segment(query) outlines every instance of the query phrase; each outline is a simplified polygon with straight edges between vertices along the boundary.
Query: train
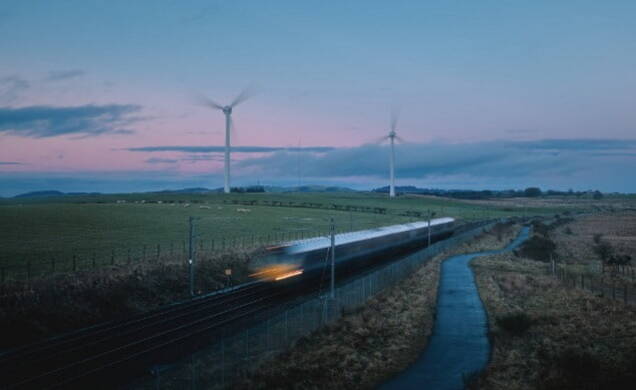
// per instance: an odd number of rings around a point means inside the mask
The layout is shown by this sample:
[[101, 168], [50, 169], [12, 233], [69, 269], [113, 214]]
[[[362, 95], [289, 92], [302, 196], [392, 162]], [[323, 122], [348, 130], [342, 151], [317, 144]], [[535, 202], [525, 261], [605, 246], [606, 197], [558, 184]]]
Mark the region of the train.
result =
[[[456, 221], [449, 217], [430, 219], [430, 227], [428, 221], [420, 221], [339, 234], [335, 234], [335, 261], [338, 267], [346, 265], [352, 265], [366, 259], [376, 258], [381, 255], [426, 246], [428, 242], [429, 227], [431, 230], [431, 243], [452, 235]], [[330, 258], [331, 236], [323, 236], [315, 238], [293, 241], [265, 248], [265, 254], [253, 260], [250, 264], [251, 277], [266, 281], [279, 281], [324, 269], [325, 265], [329, 264]]]

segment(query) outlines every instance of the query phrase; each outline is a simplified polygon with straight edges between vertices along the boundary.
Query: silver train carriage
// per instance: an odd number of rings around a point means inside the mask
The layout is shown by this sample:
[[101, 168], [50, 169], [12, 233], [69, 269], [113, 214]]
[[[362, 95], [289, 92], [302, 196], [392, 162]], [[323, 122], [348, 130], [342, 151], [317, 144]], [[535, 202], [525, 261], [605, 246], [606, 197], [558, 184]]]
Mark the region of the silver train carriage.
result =
[[[329, 259], [328, 254], [331, 243], [329, 235], [320, 237], [289, 242], [266, 248], [267, 254], [255, 260], [250, 264], [251, 276], [262, 280], [277, 281], [313, 271], [324, 266]], [[375, 255], [391, 249], [426, 245], [428, 238], [429, 221], [419, 221], [406, 224], [395, 225], [347, 233], [337, 234], [335, 238], [335, 246], [336, 262], [340, 264], [356, 258]], [[430, 220], [432, 241], [452, 234], [455, 222], [454, 218], [445, 217]]]

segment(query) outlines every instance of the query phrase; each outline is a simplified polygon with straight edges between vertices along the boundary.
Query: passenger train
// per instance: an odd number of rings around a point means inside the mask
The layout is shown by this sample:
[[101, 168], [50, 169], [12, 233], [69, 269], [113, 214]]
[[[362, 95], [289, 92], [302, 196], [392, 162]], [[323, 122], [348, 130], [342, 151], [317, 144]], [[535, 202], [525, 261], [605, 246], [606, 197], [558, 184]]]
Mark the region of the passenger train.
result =
[[[396, 251], [426, 246], [428, 238], [429, 221], [419, 221], [411, 223], [389, 226], [335, 235], [335, 260], [338, 266], [349, 265], [366, 258], [370, 258]], [[323, 269], [330, 260], [329, 248], [331, 247], [331, 238], [327, 236], [288, 242], [277, 246], [267, 247], [265, 255], [253, 261], [250, 265], [252, 277], [268, 281], [277, 281]], [[446, 217], [430, 220], [431, 238], [432, 243], [452, 235], [455, 219]]]

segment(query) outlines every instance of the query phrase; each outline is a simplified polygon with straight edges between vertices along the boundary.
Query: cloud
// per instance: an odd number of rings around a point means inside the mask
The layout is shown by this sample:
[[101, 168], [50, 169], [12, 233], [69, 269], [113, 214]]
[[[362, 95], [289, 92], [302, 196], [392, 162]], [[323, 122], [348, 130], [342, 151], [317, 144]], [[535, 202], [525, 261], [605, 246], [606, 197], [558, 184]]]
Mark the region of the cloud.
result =
[[16, 101], [21, 96], [23, 92], [30, 88], [30, 83], [27, 81], [17, 76], [10, 76], [8, 77], [0, 78], [0, 104], [10, 104]]
[[224, 161], [224, 156], [217, 154], [201, 155], [203, 154], [193, 154], [195, 155], [190, 155], [183, 158], [180, 160], [186, 162], [195, 163], [201, 161]]
[[[508, 178], [535, 177], [564, 177], [588, 171], [603, 157], [597, 155], [600, 150], [617, 157], [627, 153], [625, 149], [636, 148], [636, 140], [619, 140], [599, 139], [595, 140], [575, 139], [556, 139], [521, 142], [496, 141], [458, 144], [435, 143], [425, 144], [406, 144], [396, 146], [396, 176], [406, 179], [420, 179], [434, 177], [447, 177], [459, 175], [475, 178], [495, 178], [499, 180]], [[302, 157], [302, 174], [307, 177], [384, 177], [388, 175], [389, 157], [388, 146], [363, 145], [358, 147], [336, 149], [320, 155], [312, 154]], [[268, 156], [246, 159], [238, 162], [236, 166], [255, 172], [266, 172], [271, 175], [294, 175], [299, 162], [298, 156], [284, 151], [279, 151]]]
[[70, 107], [33, 106], [20, 108], [0, 107], [0, 133], [32, 138], [42, 138], [66, 135], [94, 136], [107, 133], [112, 134], [129, 134], [134, 132], [124, 127], [139, 119], [129, 115], [140, 111], [141, 107], [137, 105], [123, 105], [113, 104], [111, 105], [90, 105]]
[[[221, 153], [225, 151], [225, 146], [146, 146], [144, 147], [138, 147], [128, 148], [124, 150], [135, 152], [173, 152], [196, 153]], [[239, 153], [269, 153], [278, 151], [297, 152], [323, 153], [331, 151], [335, 149], [334, 147], [321, 146], [311, 147], [276, 147], [254, 146], [232, 146], [231, 148], [232, 152]]]
[[616, 139], [544, 139], [542, 140], [519, 142], [512, 142], [509, 144], [521, 149], [548, 150], [566, 151], [567, 150], [583, 151], [618, 150], [632, 148], [636, 147], [636, 140]]
[[180, 160], [173, 159], [161, 158], [150, 158], [144, 161], [149, 164], [171, 164], [176, 163]]
[[19, 162], [2, 161], [0, 161], [0, 165], [24, 165], [23, 163]]
[[79, 77], [85, 74], [85, 71], [79, 70], [70, 70], [50, 71], [47, 76], [45, 81], [59, 81]]

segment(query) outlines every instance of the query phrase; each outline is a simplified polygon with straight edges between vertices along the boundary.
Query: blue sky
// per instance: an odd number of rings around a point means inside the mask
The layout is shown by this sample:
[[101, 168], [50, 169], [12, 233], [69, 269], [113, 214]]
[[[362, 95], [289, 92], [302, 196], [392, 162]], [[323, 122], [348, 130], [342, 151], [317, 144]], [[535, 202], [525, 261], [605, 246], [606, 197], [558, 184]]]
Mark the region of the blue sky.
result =
[[[335, 2], [313, 1], [4, 1], [0, 5], [0, 185], [0, 197], [49, 185], [90, 191], [97, 184], [85, 180], [95, 172], [119, 178], [98, 186], [116, 191], [182, 185], [221, 186], [222, 163], [215, 148], [223, 143], [223, 117], [197, 104], [194, 97], [200, 93], [225, 103], [247, 85], [255, 85], [256, 95], [236, 109], [236, 145], [245, 148], [234, 156], [235, 183], [247, 185], [258, 180], [277, 184], [296, 183], [300, 172], [306, 182], [355, 185], [361, 188], [385, 184], [388, 167], [378, 163], [363, 169], [358, 159], [376, 160], [386, 149], [365, 146], [387, 131], [391, 107], [400, 107], [399, 134], [408, 141], [397, 161], [398, 183], [443, 187], [492, 188], [533, 185], [578, 189], [599, 188], [606, 191], [636, 191], [633, 177], [636, 131], [636, 22], [636, 1], [355, 1]], [[490, 168], [449, 170], [444, 154], [434, 161], [417, 157], [434, 150], [446, 150], [481, 156], [483, 150], [491, 150]], [[544, 140], [557, 140], [551, 152], [568, 158], [551, 161], [564, 169], [547, 169], [544, 153], [526, 153]], [[306, 166], [270, 174], [291, 154], [296, 161], [300, 152]], [[527, 143], [525, 159], [511, 161], [510, 143]], [[190, 147], [208, 147], [193, 159]], [[42, 182], [35, 179], [62, 177], [67, 181]], [[607, 141], [618, 142], [621, 148], [607, 147]], [[249, 147], [270, 149], [259, 154]], [[137, 185], [123, 185], [127, 177]], [[341, 157], [357, 155], [355, 162]], [[520, 174], [519, 164], [528, 167]]]

